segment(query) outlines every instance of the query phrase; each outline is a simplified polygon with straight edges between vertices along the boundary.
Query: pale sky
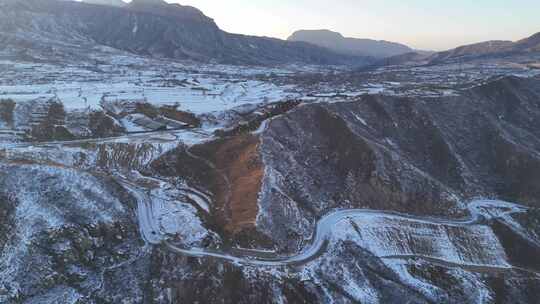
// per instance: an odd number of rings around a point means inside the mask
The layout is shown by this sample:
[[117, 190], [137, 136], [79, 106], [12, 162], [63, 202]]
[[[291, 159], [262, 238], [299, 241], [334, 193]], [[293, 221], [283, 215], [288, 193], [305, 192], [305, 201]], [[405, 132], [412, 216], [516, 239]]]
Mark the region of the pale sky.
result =
[[516, 40], [527, 37], [540, 31], [540, 0], [331, 0], [167, 0], [185, 5], [191, 5], [200, 9], [208, 16], [214, 19], [221, 28], [227, 32], [275, 37], [285, 39], [296, 29], [331, 29], [350, 37], [380, 39], [404, 43], [414, 48], [430, 50], [443, 50], [466, 44], [490, 40]]

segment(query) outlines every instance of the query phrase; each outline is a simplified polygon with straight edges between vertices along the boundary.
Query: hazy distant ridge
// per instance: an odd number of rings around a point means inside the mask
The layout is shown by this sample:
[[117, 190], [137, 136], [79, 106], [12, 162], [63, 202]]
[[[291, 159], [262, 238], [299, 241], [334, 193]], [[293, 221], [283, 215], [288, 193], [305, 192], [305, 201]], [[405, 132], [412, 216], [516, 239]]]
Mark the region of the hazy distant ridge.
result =
[[369, 56], [383, 58], [408, 53], [413, 51], [410, 47], [399, 43], [380, 40], [351, 38], [344, 37], [342, 34], [328, 30], [300, 30], [293, 33], [288, 39], [290, 41], [299, 41], [311, 43], [320, 46], [325, 47], [344, 54], [362, 56]]

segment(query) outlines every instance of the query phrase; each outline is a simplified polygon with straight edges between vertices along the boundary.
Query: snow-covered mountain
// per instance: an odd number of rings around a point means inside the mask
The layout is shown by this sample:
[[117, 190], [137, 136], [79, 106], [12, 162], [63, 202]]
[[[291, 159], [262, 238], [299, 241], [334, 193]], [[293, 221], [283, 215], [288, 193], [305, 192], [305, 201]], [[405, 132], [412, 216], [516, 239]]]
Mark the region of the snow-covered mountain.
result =
[[159, 0], [136, 0], [123, 7], [100, 5], [89, 5], [81, 2], [49, 0], [0, 0], [0, 38], [3, 48], [12, 48], [20, 53], [42, 53], [49, 57], [51, 50], [58, 53], [71, 54], [84, 53], [84, 49], [99, 46], [106, 46], [139, 54], [178, 59], [248, 64], [279, 64], [290, 63], [362, 65], [366, 63], [366, 58], [338, 54], [326, 49], [299, 42], [289, 42], [271, 38], [255, 37], [227, 33], [219, 29], [215, 22], [196, 8], [167, 3]]

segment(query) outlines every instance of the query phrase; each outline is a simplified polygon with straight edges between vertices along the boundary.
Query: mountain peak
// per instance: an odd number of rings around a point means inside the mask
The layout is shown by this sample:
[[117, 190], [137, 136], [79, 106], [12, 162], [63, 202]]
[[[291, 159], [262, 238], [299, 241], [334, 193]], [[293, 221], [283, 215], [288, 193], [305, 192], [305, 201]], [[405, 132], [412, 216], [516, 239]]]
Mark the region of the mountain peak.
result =
[[157, 6], [168, 5], [168, 3], [163, 0], [132, 0], [130, 4], [131, 5], [148, 5]]
[[333, 31], [326, 29], [321, 29], [317, 30], [299, 30], [294, 32], [288, 39], [288, 40], [292, 40], [301, 39], [302, 37], [309, 36], [315, 36], [330, 38], [344, 38], [344, 37], [341, 33]]
[[369, 39], [349, 38], [345, 37], [340, 33], [325, 29], [320, 30], [300, 30], [293, 33], [288, 39], [290, 41], [300, 41], [310, 43], [342, 53], [350, 55], [356, 55], [376, 57], [381, 58], [393, 56], [411, 52], [413, 50], [405, 45], [397, 43], [385, 41], [381, 41]]
[[191, 6], [184, 6], [179, 4], [173, 3], [169, 4], [163, 0], [132, 0], [126, 7], [133, 10], [155, 14], [163, 16], [173, 17], [182, 19], [187, 20], [195, 20], [199, 21], [204, 22], [214, 23], [212, 19], [206, 16], [203, 12], [196, 8]]
[[101, 5], [111, 6], [120, 7], [127, 5], [124, 1], [120, 0], [82, 0], [81, 2], [90, 4]]

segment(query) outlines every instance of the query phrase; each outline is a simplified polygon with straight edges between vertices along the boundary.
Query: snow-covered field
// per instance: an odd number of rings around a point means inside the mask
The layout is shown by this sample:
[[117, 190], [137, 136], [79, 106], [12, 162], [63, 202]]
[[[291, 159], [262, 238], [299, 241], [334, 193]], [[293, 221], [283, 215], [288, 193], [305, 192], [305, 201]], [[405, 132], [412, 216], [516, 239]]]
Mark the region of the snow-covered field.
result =
[[253, 67], [198, 63], [187, 61], [172, 61], [138, 56], [107, 48], [92, 51], [88, 58], [75, 63], [71, 62], [62, 63], [16, 60], [6, 57], [0, 57], [0, 99], [12, 99], [17, 102], [56, 97], [63, 103], [66, 109], [98, 108], [101, 100], [114, 101], [118, 100], [145, 101], [160, 105], [178, 104], [182, 110], [198, 114], [224, 111], [245, 104], [258, 104], [294, 98], [319, 101], [352, 98], [365, 94], [386, 94], [390, 95], [425, 96], [455, 95], [464, 84], [479, 83], [493, 76], [504, 75], [534, 76], [540, 72], [529, 67], [494, 63], [487, 63], [481, 66], [472, 64], [462, 65], [453, 64], [430, 67], [387, 67], [365, 72], [345, 72], [334, 67], [325, 67], [292, 65], [276, 67]]
[[198, 114], [226, 110], [244, 104], [253, 104], [277, 101], [298, 96], [289, 86], [278, 86], [270, 82], [257, 80], [255, 75], [268, 74], [286, 74], [292, 71], [269, 68], [242, 68], [219, 65], [204, 65], [186, 62], [172, 62], [133, 56], [127, 57], [113, 56], [105, 63], [74, 65], [60, 65], [49, 63], [17, 62], [6, 60], [0, 61], [0, 99], [12, 99], [18, 102], [36, 99], [57, 97], [64, 105], [66, 109], [97, 108], [101, 100], [115, 101], [120, 100], [146, 101], [156, 104], [179, 104], [181, 109]]

